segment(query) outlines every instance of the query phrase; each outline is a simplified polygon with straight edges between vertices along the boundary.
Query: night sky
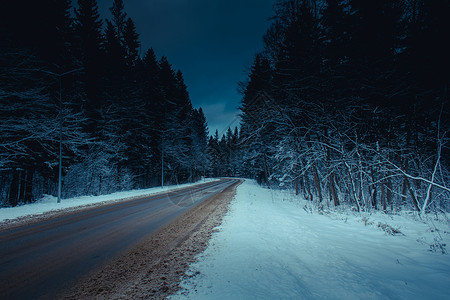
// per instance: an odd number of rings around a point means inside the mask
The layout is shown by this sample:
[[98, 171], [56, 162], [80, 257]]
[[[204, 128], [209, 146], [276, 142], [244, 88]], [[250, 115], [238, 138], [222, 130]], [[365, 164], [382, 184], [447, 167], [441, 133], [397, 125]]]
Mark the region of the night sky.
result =
[[[276, 0], [124, 0], [125, 10], [135, 23], [142, 43], [142, 54], [149, 48], [153, 48], [159, 58], [163, 55], [167, 57], [174, 69], [179, 69], [183, 72], [192, 103], [197, 108], [202, 107], [207, 118], [210, 135], [217, 129], [220, 135], [230, 126], [234, 127], [239, 124], [238, 116], [241, 97], [237, 90], [239, 81], [245, 80], [247, 71], [251, 65], [255, 54], [263, 49], [263, 36], [270, 24], [269, 18], [273, 15], [272, 7]], [[111, 18], [109, 9], [112, 5], [112, 0], [99, 0], [98, 4], [102, 18]]]

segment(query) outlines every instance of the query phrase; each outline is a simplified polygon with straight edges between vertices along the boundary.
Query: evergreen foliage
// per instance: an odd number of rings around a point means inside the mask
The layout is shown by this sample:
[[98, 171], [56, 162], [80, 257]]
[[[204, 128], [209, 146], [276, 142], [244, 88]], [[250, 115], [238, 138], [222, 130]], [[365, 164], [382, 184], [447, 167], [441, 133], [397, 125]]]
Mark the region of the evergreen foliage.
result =
[[274, 20], [265, 37], [265, 51], [257, 55], [247, 82], [243, 84], [242, 120], [239, 146], [243, 152], [241, 164], [242, 175], [256, 178], [268, 185], [285, 185], [293, 187], [318, 206], [348, 204], [359, 210], [381, 209], [385, 211], [402, 208], [413, 209], [423, 213], [430, 209], [447, 209], [450, 196], [449, 142], [448, 45], [445, 41], [450, 29], [447, 16], [450, 12], [450, 2], [421, 0], [371, 1], [354, 0], [344, 1], [329, 0], [325, 1], [281, 0], [276, 3]]
[[63, 197], [106, 193], [133, 188], [144, 188], [161, 184], [162, 168], [164, 164], [164, 179], [167, 184], [196, 180], [205, 173], [207, 166], [207, 126], [203, 111], [192, 107], [182, 73], [174, 70], [164, 56], [159, 63], [152, 48], [141, 57], [139, 36], [133, 20], [126, 15], [123, 0], [112, 0], [111, 19], [102, 25], [96, 0], [79, 0], [72, 20], [70, 1], [42, 1], [21, 0], [8, 2], [2, 7], [0, 29], [0, 125], [0, 195], [3, 206], [14, 206], [35, 200], [43, 194], [56, 194], [58, 173], [59, 134], [62, 133]]
[[96, 0], [80, 0], [72, 18], [69, 0], [18, 0], [5, 2], [0, 13], [0, 196], [5, 207], [33, 201], [41, 194], [56, 194], [58, 170], [59, 134], [62, 133], [63, 171], [63, 196], [99, 194], [121, 190], [196, 180], [202, 176], [239, 176], [255, 178], [266, 186], [289, 186], [320, 207], [327, 205], [349, 205], [358, 211], [412, 209], [422, 214], [433, 209], [448, 210], [450, 196], [449, 141], [449, 43], [445, 40], [450, 34], [450, 1], [408, 0], [279, 0], [274, 7], [273, 22], [264, 37], [264, 51], [256, 55], [247, 80], [241, 86], [243, 99], [241, 104], [242, 120], [240, 127], [209, 136], [204, 112], [192, 106], [182, 72], [173, 68], [166, 57], [157, 58], [152, 49], [142, 52], [137, 29], [132, 19], [128, 17], [122, 0], [112, 0], [111, 19], [101, 22]]

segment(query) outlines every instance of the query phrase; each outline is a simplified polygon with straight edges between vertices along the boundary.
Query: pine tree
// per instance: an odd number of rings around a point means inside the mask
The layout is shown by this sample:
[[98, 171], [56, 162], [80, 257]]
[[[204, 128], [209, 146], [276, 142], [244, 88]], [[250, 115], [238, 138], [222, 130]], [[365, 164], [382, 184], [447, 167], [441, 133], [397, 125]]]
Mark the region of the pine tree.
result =
[[[409, 21], [406, 26], [406, 37], [405, 65], [410, 68], [407, 70], [412, 73], [413, 79], [417, 84], [431, 86], [438, 84], [442, 86], [446, 85], [450, 81], [448, 69], [450, 68], [450, 60], [447, 54], [450, 51], [449, 46], [444, 37], [449, 35], [449, 26], [450, 1], [446, 0], [438, 1], [431, 1], [421, 0], [415, 2], [416, 6], [411, 8], [408, 13]], [[414, 64], [408, 64], [406, 63], [414, 60]]]
[[128, 67], [133, 67], [136, 63], [139, 56], [139, 50], [140, 46], [139, 35], [137, 34], [135, 25], [131, 18], [128, 18], [125, 24], [124, 31], [124, 43], [126, 50], [126, 62]]
[[[308, 199], [315, 201], [320, 205], [326, 200], [338, 205], [343, 201], [350, 201], [357, 211], [373, 207], [386, 210], [402, 197], [402, 203], [411, 194], [410, 205], [423, 213], [431, 196], [429, 183], [428, 190], [411, 184], [412, 174], [421, 174], [425, 178], [430, 178], [434, 165], [447, 169], [448, 162], [441, 154], [444, 141], [443, 126], [448, 129], [448, 121], [442, 122], [442, 116], [449, 116], [445, 102], [448, 76], [442, 76], [436, 81], [424, 79], [427, 73], [431, 79], [445, 68], [448, 59], [441, 51], [445, 46], [434, 52], [428, 45], [440, 43], [437, 32], [445, 32], [449, 1], [436, 3], [417, 1], [412, 10], [407, 10], [409, 2], [397, 1], [327, 1], [318, 14], [316, 1], [285, 0], [277, 2], [274, 21], [265, 37], [265, 52], [260, 56], [268, 59], [267, 68], [262, 68], [261, 59], [256, 59], [243, 90], [242, 118], [240, 142], [244, 160], [241, 167], [248, 174], [265, 182], [291, 184]], [[260, 82], [267, 69], [266, 85]], [[338, 190], [349, 196], [341, 200]], [[403, 171], [395, 174], [392, 166]], [[423, 21], [432, 15], [434, 21]], [[427, 30], [435, 28], [433, 35]]]
[[271, 129], [266, 121], [271, 113], [271, 109], [266, 104], [267, 96], [272, 90], [272, 86], [273, 72], [269, 60], [261, 55], [257, 55], [249, 76], [249, 80], [244, 91], [243, 102], [241, 108], [242, 112], [241, 133], [241, 147], [244, 151], [243, 160], [241, 171], [244, 176], [248, 176], [253, 178], [258, 177], [260, 181], [267, 179], [265, 158], [267, 154], [267, 148], [274, 144], [276, 140], [270, 140], [268, 133]]
[[141, 101], [143, 101], [145, 108], [145, 112], [142, 120], [138, 120], [141, 124], [145, 124], [147, 128], [145, 132], [148, 136], [148, 140], [146, 156], [150, 159], [148, 159], [147, 169], [145, 171], [148, 183], [153, 179], [161, 179], [161, 168], [160, 164], [162, 155], [161, 150], [161, 145], [164, 120], [164, 100], [161, 89], [159, 65], [153, 49], [149, 49], [143, 57], [138, 73], [139, 81], [141, 85]]
[[119, 80], [121, 80], [124, 74], [125, 56], [125, 52], [122, 46], [121, 41], [117, 35], [116, 31], [113, 24], [108, 20], [106, 20], [105, 39], [106, 63], [106, 67], [108, 71], [108, 75]]
[[101, 82], [102, 72], [102, 65], [104, 54], [103, 49], [102, 22], [99, 14], [96, 0], [78, 0], [78, 8], [75, 12], [76, 18], [74, 22], [74, 26], [80, 49], [79, 55], [84, 69], [84, 79], [85, 89], [88, 100], [88, 112], [92, 114], [90, 119], [95, 119], [97, 115], [93, 112], [100, 108], [102, 81]]
[[214, 135], [209, 137], [208, 146], [208, 155], [210, 163], [210, 176], [216, 177], [221, 176], [223, 176], [223, 167], [221, 164], [221, 150], [219, 146], [219, 140], [218, 131], [216, 130]]
[[112, 15], [112, 23], [116, 32], [117, 38], [121, 41], [123, 41], [125, 30], [126, 19], [127, 15], [125, 11], [124, 12], [124, 7], [123, 0], [113, 0], [113, 5], [110, 9], [110, 11]]
[[[3, 150], [0, 154], [0, 188], [5, 195], [2, 205], [16, 205], [34, 200], [37, 195], [54, 193], [58, 170], [58, 148], [62, 145], [63, 197], [90, 194], [101, 194], [134, 187], [147, 187], [159, 181], [164, 148], [167, 161], [166, 176], [173, 182], [192, 180], [203, 174], [207, 160], [204, 156], [207, 136], [206, 122], [202, 111], [192, 107], [182, 73], [174, 71], [165, 58], [158, 63], [153, 50], [149, 50], [141, 61], [139, 55], [139, 38], [133, 21], [126, 17], [122, 0], [113, 1], [112, 21], [107, 21], [103, 31], [96, 0], [79, 0], [73, 21], [71, 17], [69, 0], [46, 0], [40, 1], [18, 0], [5, 3], [0, 12], [0, 80], [0, 146]], [[83, 69], [80, 73], [70, 72]]]
[[201, 176], [205, 176], [206, 170], [209, 163], [207, 155], [208, 139], [208, 131], [206, 119], [203, 112], [202, 108], [192, 110], [191, 124], [192, 130], [191, 137], [191, 141], [192, 141], [190, 150], [192, 159], [192, 166], [194, 173], [192, 179], [197, 179]]

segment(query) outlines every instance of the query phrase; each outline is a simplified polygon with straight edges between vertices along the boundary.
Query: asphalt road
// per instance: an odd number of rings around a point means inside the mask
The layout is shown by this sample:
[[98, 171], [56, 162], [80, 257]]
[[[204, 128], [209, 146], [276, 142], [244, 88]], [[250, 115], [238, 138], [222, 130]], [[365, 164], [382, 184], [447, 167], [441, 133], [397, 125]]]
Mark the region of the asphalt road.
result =
[[237, 181], [233, 179], [224, 179], [220, 181], [207, 183], [171, 192], [96, 207], [76, 212], [62, 214], [47, 220], [28, 224], [0, 232], [0, 299], [36, 299], [43, 298], [48, 299], [74, 284], [80, 278], [113, 258], [162, 226], [170, 222], [195, 205], [222, 191]]

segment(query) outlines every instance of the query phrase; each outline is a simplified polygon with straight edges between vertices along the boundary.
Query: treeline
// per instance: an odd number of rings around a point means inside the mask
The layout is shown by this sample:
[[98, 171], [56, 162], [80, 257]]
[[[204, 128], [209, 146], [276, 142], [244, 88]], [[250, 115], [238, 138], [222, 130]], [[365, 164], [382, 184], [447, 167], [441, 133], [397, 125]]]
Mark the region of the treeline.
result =
[[208, 143], [208, 148], [207, 152], [209, 161], [208, 175], [212, 177], [236, 177], [240, 176], [242, 171], [241, 162], [241, 152], [239, 135], [239, 131], [236, 126], [232, 132], [231, 127], [220, 137], [217, 129], [214, 135], [210, 136]]
[[325, 1], [284, 0], [277, 3], [272, 24], [264, 37], [265, 50], [256, 56], [247, 82], [243, 83], [242, 121], [239, 143], [242, 152], [239, 159], [242, 175], [253, 177], [268, 185], [288, 185], [319, 206], [349, 204], [357, 211], [411, 209], [424, 213], [431, 208], [448, 210], [450, 197], [449, 140], [449, 71], [450, 1], [408, 0], [329, 0]]
[[1, 205], [12, 206], [33, 201], [42, 194], [56, 194], [58, 178], [60, 145], [62, 155], [63, 197], [106, 193], [124, 189], [149, 187], [161, 184], [163, 180], [169, 184], [194, 180], [204, 175], [208, 162], [206, 154], [208, 138], [206, 121], [202, 111], [192, 107], [182, 73], [173, 69], [165, 57], [158, 60], [152, 49], [142, 53], [138, 34], [133, 21], [127, 14], [122, 0], [112, 0], [111, 19], [101, 20], [96, 0], [79, 0], [76, 7], [72, 9], [70, 0], [16, 0], [3, 3], [0, 15], [0, 185]]

